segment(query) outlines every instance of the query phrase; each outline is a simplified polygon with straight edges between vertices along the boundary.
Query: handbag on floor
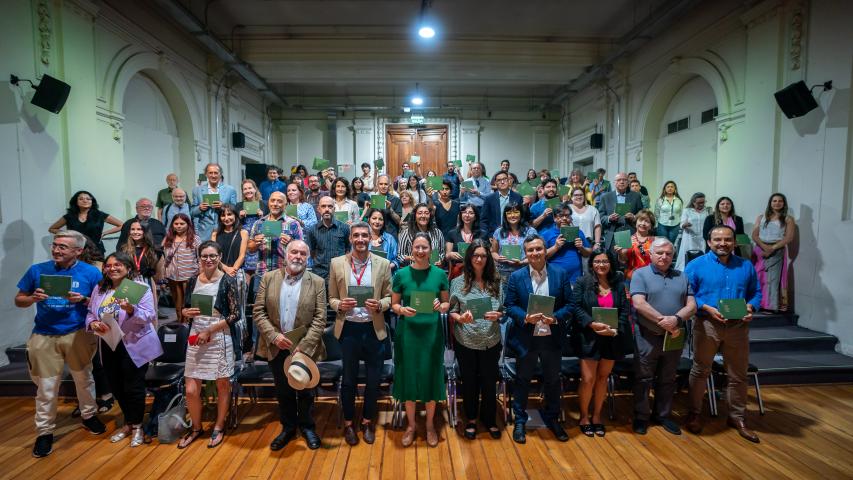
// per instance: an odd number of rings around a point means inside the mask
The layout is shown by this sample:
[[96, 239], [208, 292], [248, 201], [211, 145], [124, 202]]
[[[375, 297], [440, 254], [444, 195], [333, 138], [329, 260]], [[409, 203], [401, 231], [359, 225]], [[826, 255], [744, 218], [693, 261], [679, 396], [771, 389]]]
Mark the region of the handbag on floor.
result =
[[177, 394], [173, 398], [164, 412], [158, 415], [158, 441], [162, 444], [166, 444], [174, 442], [184, 433], [186, 429], [191, 427], [192, 421], [186, 422], [186, 415], [187, 412], [185, 399], [182, 394]]

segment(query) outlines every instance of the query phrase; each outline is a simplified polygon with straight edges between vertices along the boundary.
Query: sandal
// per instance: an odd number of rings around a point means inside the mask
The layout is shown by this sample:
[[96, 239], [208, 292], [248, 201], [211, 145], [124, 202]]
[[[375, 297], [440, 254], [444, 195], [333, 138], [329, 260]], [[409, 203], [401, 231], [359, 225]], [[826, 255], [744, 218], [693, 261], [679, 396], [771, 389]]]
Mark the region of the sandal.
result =
[[404, 433], [402, 440], [402, 446], [407, 447], [411, 446], [414, 441], [415, 435], [415, 428], [408, 428]]
[[477, 426], [476, 422], [468, 422], [464, 430], [464, 437], [467, 439], [472, 440], [476, 439], [476, 426]]
[[198, 430], [192, 430], [185, 434], [179, 443], [177, 447], [179, 449], [185, 449], [196, 439], [203, 434], [203, 429]]
[[115, 400], [115, 397], [111, 397], [105, 400], [97, 399], [96, 402], [98, 407], [97, 412], [101, 414], [109, 412], [113, 408]]
[[592, 438], [595, 436], [593, 424], [579, 424], [579, 428], [582, 433], [586, 436]]
[[426, 438], [428, 446], [432, 447], [436, 447], [439, 442], [439, 438], [436, 429], [427, 429]]
[[224, 436], [224, 430], [220, 430], [214, 428], [211, 435], [207, 448], [214, 448], [218, 446], [222, 443]]
[[604, 424], [592, 424], [593, 429], [596, 436], [603, 437], [605, 436], [606, 430]]

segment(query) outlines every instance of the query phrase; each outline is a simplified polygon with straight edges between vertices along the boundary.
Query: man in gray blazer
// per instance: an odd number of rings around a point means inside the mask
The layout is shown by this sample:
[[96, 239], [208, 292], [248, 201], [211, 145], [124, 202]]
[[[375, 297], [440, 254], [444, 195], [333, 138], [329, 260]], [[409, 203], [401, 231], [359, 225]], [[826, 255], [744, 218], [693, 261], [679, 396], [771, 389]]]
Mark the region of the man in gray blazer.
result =
[[[612, 246], [613, 242], [613, 233], [618, 230], [624, 230], [629, 229], [634, 232], [635, 214], [643, 209], [641, 194], [629, 190], [628, 174], [620, 171], [615, 177], [614, 182], [615, 190], [605, 193], [601, 196], [601, 200], [599, 210], [604, 234], [603, 239], [605, 248], [609, 250]], [[630, 205], [629, 212], [622, 216], [616, 213], [616, 204], [626, 204]]]

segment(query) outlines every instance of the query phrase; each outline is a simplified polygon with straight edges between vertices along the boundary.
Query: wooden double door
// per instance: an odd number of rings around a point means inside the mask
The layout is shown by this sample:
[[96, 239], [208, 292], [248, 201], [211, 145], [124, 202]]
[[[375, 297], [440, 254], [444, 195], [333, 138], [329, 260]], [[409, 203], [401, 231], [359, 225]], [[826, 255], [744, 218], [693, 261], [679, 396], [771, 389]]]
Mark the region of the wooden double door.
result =
[[[419, 176], [425, 176], [430, 169], [441, 175], [446, 171], [448, 161], [447, 130], [447, 125], [427, 125], [419, 127], [402, 126], [386, 126], [386, 171], [392, 179], [403, 174], [402, 164], [409, 162], [412, 155], [420, 156], [420, 167], [415, 170]], [[416, 168], [412, 164], [411, 168]]]

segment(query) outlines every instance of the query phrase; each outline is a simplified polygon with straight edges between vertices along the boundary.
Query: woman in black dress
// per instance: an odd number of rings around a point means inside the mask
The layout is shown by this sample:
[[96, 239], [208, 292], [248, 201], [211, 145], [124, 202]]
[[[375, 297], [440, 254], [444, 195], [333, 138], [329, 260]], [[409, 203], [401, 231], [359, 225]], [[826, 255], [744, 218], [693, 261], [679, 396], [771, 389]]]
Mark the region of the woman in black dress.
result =
[[49, 227], [48, 231], [52, 234], [56, 234], [64, 226], [68, 230], [76, 231], [88, 237], [97, 245], [100, 252], [105, 254], [105, 248], [101, 239], [104, 229], [104, 224], [108, 223], [119, 228], [124, 224], [119, 219], [99, 210], [98, 202], [92, 194], [87, 191], [78, 191], [71, 197], [66, 214]]

